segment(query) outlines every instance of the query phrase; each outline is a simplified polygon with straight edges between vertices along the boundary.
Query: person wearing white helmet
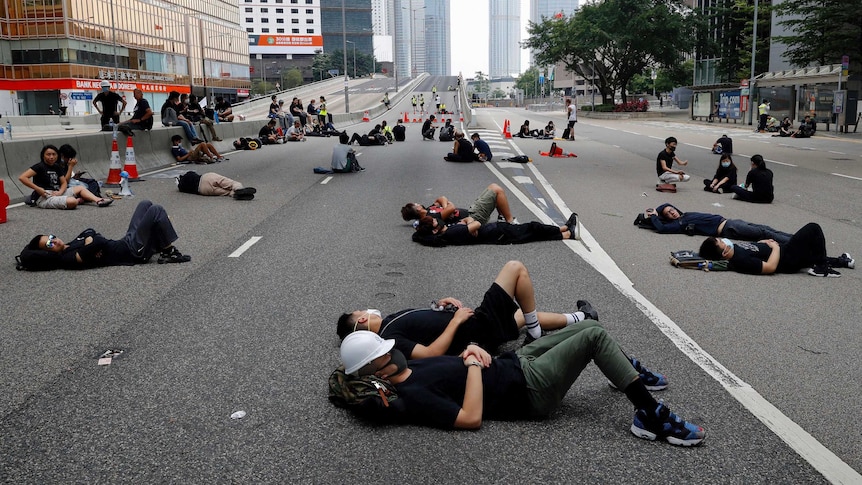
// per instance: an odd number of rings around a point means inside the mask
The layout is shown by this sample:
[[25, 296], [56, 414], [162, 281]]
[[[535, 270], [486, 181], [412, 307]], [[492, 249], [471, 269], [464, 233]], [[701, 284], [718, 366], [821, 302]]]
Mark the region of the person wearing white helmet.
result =
[[[103, 80], [100, 84], [101, 92], [95, 96], [92, 102], [94, 106], [101, 116], [100, 121], [103, 130], [110, 130], [109, 125], [111, 121], [119, 125], [120, 113], [125, 110], [126, 105], [126, 101], [122, 96], [111, 90], [111, 85], [109, 81]], [[122, 106], [118, 108], [121, 103]]]
[[408, 362], [402, 353], [394, 347], [394, 340], [385, 340], [373, 332], [361, 330], [349, 334], [341, 344], [340, 355], [346, 373], [356, 376], [374, 375], [391, 383], [395, 388], [398, 398], [389, 402], [384, 412], [391, 421], [433, 426], [445, 429], [479, 429], [485, 419], [496, 420], [539, 419], [549, 416], [559, 405], [588, 363], [594, 361], [613, 386], [623, 391], [636, 408], [630, 431], [638, 437], [650, 440], [661, 439], [678, 446], [697, 446], [706, 437], [703, 428], [683, 420], [670, 411], [668, 407], [654, 399], [617, 343], [597, 322], [589, 320], [568, 327], [535, 341], [515, 352], [507, 352], [495, 358], [479, 346], [471, 344], [457, 356], [440, 356]]

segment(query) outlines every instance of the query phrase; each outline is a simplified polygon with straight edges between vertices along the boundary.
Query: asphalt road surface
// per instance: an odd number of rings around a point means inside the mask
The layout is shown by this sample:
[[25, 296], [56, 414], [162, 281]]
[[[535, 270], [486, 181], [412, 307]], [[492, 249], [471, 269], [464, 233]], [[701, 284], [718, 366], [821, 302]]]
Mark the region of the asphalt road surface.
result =
[[[494, 163], [452, 164], [441, 160], [452, 144], [421, 140], [418, 125], [410, 124], [406, 143], [358, 148], [365, 173], [317, 176], [311, 169], [328, 165], [335, 137], [229, 154], [230, 161], [210, 166], [181, 166], [146, 175], [131, 187], [136, 195], [105, 208], [86, 206], [67, 212], [14, 207], [1, 227], [0, 306], [0, 481], [8, 483], [180, 482], [343, 483], [571, 483], [861, 483], [862, 457], [859, 429], [860, 272], [846, 269], [838, 280], [798, 275], [755, 276], [676, 269], [667, 263], [670, 250], [697, 248], [703, 238], [654, 234], [631, 225], [637, 213], [667, 200], [687, 211], [715, 212], [792, 232], [811, 220], [823, 225], [830, 255], [862, 253], [860, 140], [821, 135], [805, 140], [774, 138], [735, 126], [688, 123], [681, 117], [615, 121], [580, 119], [574, 142], [557, 142], [578, 158], [538, 157], [551, 141], [504, 139], [499, 132], [506, 118], [517, 128], [527, 115], [536, 127], [552, 118], [560, 129], [565, 125], [563, 112], [537, 114], [518, 109], [483, 109], [470, 131], [479, 132], [496, 153]], [[389, 312], [428, 305], [432, 299], [451, 295], [475, 307], [505, 261], [523, 260], [536, 286], [539, 311], [574, 311], [576, 299], [589, 299], [599, 311], [601, 322], [628, 352], [669, 377], [671, 387], [655, 395], [685, 418], [705, 427], [708, 439], [692, 450], [638, 439], [631, 434], [632, 405], [592, 366], [582, 375], [551, 419], [537, 422], [486, 422], [478, 432], [449, 432], [417, 427], [371, 427], [328, 403], [326, 379], [339, 362], [335, 322], [340, 312], [370, 307]], [[122, 236], [136, 203], [144, 198], [165, 205], [179, 233], [178, 248], [194, 258], [189, 263], [41, 273], [15, 272], [12, 259], [35, 233], [53, 233], [68, 241], [89, 226], [114, 239]], [[425, 248], [410, 241], [411, 226], [400, 219], [399, 208], [409, 201], [428, 203], [443, 193], [463, 208], [491, 182], [505, 186], [517, 219], [562, 223], [572, 210], [580, 213], [584, 241], [531, 243], [527, 245]], [[775, 173], [776, 201], [770, 205], [746, 204], [700, 190], [718, 162], [708, 149], [725, 130], [733, 139], [743, 177], [748, 155], [762, 153]], [[173, 178], [188, 169], [218, 172], [259, 189], [251, 202], [178, 193]], [[671, 134], [694, 179], [674, 194], [655, 193], [655, 156]], [[501, 157], [524, 153], [534, 158], [529, 165], [501, 164]], [[96, 365], [106, 350], [123, 351], [109, 366]], [[376, 120], [345, 129], [366, 132]], [[237, 256], [235, 252], [252, 238], [261, 238]], [[391, 111], [409, 110], [409, 97]], [[419, 86], [430, 99], [430, 83]]]

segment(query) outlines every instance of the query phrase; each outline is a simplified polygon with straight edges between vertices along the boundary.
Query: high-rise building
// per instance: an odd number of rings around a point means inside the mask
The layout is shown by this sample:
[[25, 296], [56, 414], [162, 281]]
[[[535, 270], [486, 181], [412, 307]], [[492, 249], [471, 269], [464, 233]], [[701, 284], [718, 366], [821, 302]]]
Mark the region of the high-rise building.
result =
[[414, 76], [425, 71], [425, 34], [424, 21], [426, 6], [424, 0], [395, 0], [393, 11], [395, 33], [393, 38], [395, 45], [394, 51], [395, 59], [395, 66], [399, 77], [404, 78]]
[[208, 96], [222, 95], [232, 99], [248, 94], [249, 78], [247, 37], [240, 27], [236, 0], [198, 0], [191, 2], [176, 0], [143, 1], [85, 0], [15, 0], [0, 4], [0, 21], [4, 25], [0, 40], [2, 72], [0, 76], [0, 113], [13, 115], [28, 114], [48, 114], [49, 106], [74, 116], [93, 113], [92, 101], [102, 80], [111, 81], [112, 88], [128, 100], [127, 111], [133, 107], [132, 90], [141, 88], [146, 98], [157, 110], [171, 90]]
[[425, 38], [425, 67], [424, 71], [436, 76], [449, 76], [451, 69], [451, 45], [449, 29], [450, 21], [450, 0], [425, 0], [424, 28]]
[[323, 40], [323, 50], [328, 53], [344, 50], [345, 38], [347, 42], [348, 72], [352, 76], [353, 56], [354, 52], [369, 56], [373, 54], [373, 46], [372, 11], [371, 0], [320, 0], [321, 21]]
[[489, 36], [489, 78], [513, 77], [520, 75], [520, 2], [516, 0], [489, 0], [490, 17]]
[[[534, 23], [540, 23], [543, 18], [553, 18], [559, 14], [562, 14], [567, 17], [572, 15], [577, 11], [579, 4], [579, 0], [530, 0], [530, 15], [529, 20]], [[530, 59], [530, 64], [535, 66], [535, 56], [531, 50]]]

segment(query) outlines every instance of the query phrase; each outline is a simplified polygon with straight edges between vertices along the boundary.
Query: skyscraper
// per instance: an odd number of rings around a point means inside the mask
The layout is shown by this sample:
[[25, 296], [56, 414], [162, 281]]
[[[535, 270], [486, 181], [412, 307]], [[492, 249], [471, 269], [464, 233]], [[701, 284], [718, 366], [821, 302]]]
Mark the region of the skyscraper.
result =
[[512, 77], [520, 75], [520, 2], [516, 0], [489, 0], [490, 17], [489, 36], [489, 74], [491, 78]]
[[424, 30], [425, 34], [425, 72], [437, 76], [450, 76], [451, 66], [450, 15], [450, 0], [425, 0]]
[[[540, 23], [543, 17], [548, 18], [552, 18], [556, 15], [561, 13], [566, 16], [572, 15], [578, 8], [579, 4], [579, 0], [530, 0], [530, 15], [529, 20], [534, 23]], [[531, 50], [530, 57], [530, 64], [535, 66], [535, 56]]]

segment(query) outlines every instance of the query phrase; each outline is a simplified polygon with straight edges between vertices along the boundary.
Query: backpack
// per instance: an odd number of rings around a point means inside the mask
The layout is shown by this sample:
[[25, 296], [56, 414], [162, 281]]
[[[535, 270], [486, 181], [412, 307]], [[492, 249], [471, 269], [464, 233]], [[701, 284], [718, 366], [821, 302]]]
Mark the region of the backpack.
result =
[[178, 189], [180, 192], [194, 194], [198, 194], [198, 190], [201, 177], [202, 176], [193, 171], [188, 171], [176, 178]]
[[528, 163], [532, 161], [528, 156], [524, 155], [521, 155], [517, 156], [511, 157], [505, 160], [516, 163]]
[[344, 366], [340, 366], [331, 373], [328, 379], [329, 389], [328, 397], [331, 403], [337, 407], [348, 409], [360, 416], [360, 417], [376, 421], [392, 421], [396, 413], [389, 411], [390, 404], [398, 399], [397, 393], [394, 386], [390, 383], [373, 375], [359, 376], [348, 375], [344, 371]]
[[234, 148], [238, 150], [255, 150], [261, 147], [262, 145], [261, 141], [257, 138], [245, 138], [243, 137], [233, 142]]
[[725, 260], [713, 261], [704, 259], [696, 252], [688, 250], [671, 252], [670, 263], [676, 267], [690, 269], [698, 269], [704, 271], [726, 271], [728, 268], [728, 262]]
[[656, 191], [663, 192], [672, 193], [676, 193], [677, 189], [675, 184], [672, 184], [662, 183], [660, 184], [656, 184]]

